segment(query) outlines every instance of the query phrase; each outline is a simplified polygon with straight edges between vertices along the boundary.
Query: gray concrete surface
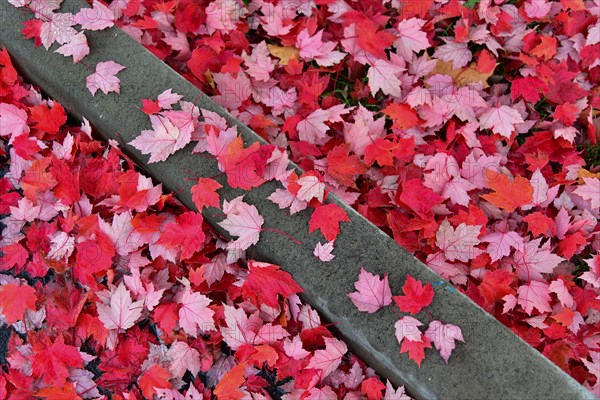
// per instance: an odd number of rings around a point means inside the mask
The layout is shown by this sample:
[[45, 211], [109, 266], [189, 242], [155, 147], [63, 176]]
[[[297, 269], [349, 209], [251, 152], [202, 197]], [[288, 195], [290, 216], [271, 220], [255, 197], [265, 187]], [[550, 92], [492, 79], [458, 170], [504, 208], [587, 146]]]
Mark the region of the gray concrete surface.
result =
[[[337, 240], [333, 262], [321, 263], [311, 254], [321, 233], [308, 234], [309, 210], [290, 216], [265, 198], [278, 186], [273, 181], [245, 194], [246, 201], [256, 205], [266, 222], [263, 226], [281, 229], [304, 243], [298, 246], [284, 236], [273, 232], [263, 232], [254, 252], [255, 259], [276, 263], [292, 274], [305, 291], [303, 298], [318, 310], [325, 320], [330, 321], [352, 350], [383, 377], [398, 385], [404, 384], [412, 395], [420, 399], [514, 399], [592, 399], [592, 394], [461, 293], [436, 286], [436, 296], [428, 310], [435, 318], [462, 327], [466, 344], [459, 343], [447, 366], [435, 350], [428, 350], [420, 370], [405, 354], [399, 354], [399, 346], [394, 334], [394, 324], [398, 317], [390, 307], [373, 314], [360, 313], [347, 297], [362, 267], [376, 274], [388, 273], [393, 292], [398, 294], [407, 274], [427, 282], [440, 282], [441, 278], [376, 227], [334, 196], [329, 198], [344, 207], [353, 222], [344, 224]], [[71, 59], [41, 48], [35, 49], [32, 40], [25, 40], [20, 33], [22, 20], [32, 17], [30, 13], [15, 9], [5, 0], [0, 0], [0, 43], [6, 47], [24, 75], [78, 116], [85, 116], [102, 136], [128, 142], [150, 126], [148, 117], [139, 110], [141, 98], [153, 98], [169, 87], [192, 102], [201, 95], [198, 105], [221, 114], [238, 127], [247, 143], [261, 139], [149, 52], [118, 28], [87, 34], [92, 53], [83, 60], [92, 67], [99, 61], [113, 60], [128, 67], [117, 75], [121, 80], [121, 94], [97, 95], [93, 98], [85, 87], [85, 78], [91, 72], [82, 65], [72, 63]], [[164, 184], [167, 190], [178, 191], [179, 200], [194, 209], [189, 190], [193, 182], [184, 180], [190, 176], [183, 170], [192, 170], [197, 176], [215, 176], [218, 172], [215, 163], [208, 158], [191, 154], [191, 145], [162, 163], [146, 164], [147, 158], [128, 145], [123, 148], [146, 173]], [[229, 188], [221, 176], [222, 196], [229, 199], [244, 192]], [[212, 209], [204, 213], [206, 220], [220, 232], [226, 234], [216, 224], [220, 219]], [[68, 0], [62, 10], [77, 10], [85, 3], [78, 0]], [[426, 322], [428, 318], [422, 314], [421, 319]]]

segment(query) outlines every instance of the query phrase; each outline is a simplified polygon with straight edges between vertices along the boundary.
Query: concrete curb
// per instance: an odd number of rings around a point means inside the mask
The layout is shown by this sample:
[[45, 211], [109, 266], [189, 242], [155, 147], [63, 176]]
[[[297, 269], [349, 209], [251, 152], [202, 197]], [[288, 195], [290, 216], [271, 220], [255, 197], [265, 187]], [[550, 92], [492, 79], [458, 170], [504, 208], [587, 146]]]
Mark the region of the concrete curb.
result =
[[[435, 350], [429, 350], [420, 369], [400, 351], [393, 331], [397, 317], [390, 308], [371, 314], [360, 313], [347, 297], [361, 267], [377, 274], [388, 273], [393, 292], [397, 294], [408, 273], [426, 282], [440, 282], [442, 278], [398, 245], [388, 236], [334, 196], [329, 198], [344, 208], [353, 222], [342, 226], [341, 234], [336, 241], [335, 260], [324, 264], [311, 255], [320, 233], [308, 235], [309, 210], [290, 216], [265, 198], [278, 186], [273, 181], [249, 192], [231, 189], [222, 178], [218, 180], [225, 187], [219, 191], [226, 200], [245, 193], [245, 200], [257, 207], [266, 220], [264, 227], [276, 227], [299, 239], [303, 245], [295, 245], [282, 235], [264, 231], [254, 251], [256, 259], [275, 263], [291, 273], [305, 290], [304, 299], [319, 311], [323, 318], [333, 323], [352, 351], [384, 377], [398, 385], [404, 384], [413, 396], [423, 399], [594, 399], [591, 393], [461, 293], [436, 286], [436, 298], [428, 310], [436, 319], [462, 327], [466, 344], [458, 344], [447, 366]], [[0, 0], [0, 44], [6, 46], [22, 73], [77, 116], [85, 116], [105, 139], [119, 139], [115, 132], [127, 143], [150, 126], [147, 116], [139, 110], [141, 98], [153, 98], [169, 87], [192, 102], [199, 98], [198, 106], [217, 112], [236, 125], [247, 143], [262, 140], [258, 136], [118, 28], [92, 33], [86, 32], [92, 53], [83, 61], [92, 66], [101, 61], [113, 60], [128, 67], [117, 75], [121, 80], [121, 94], [97, 95], [93, 98], [85, 87], [85, 78], [91, 72], [82, 65], [72, 63], [71, 59], [41, 48], [35, 49], [32, 40], [25, 40], [20, 32], [22, 21], [31, 18], [31, 14], [14, 8], [5, 0]], [[214, 161], [191, 153], [191, 144], [162, 163], [147, 164], [147, 158], [128, 145], [123, 149], [146, 173], [164, 184], [167, 190], [178, 191], [178, 198], [193, 210], [186, 169], [198, 176], [213, 176], [219, 174]], [[82, 0], [67, 0], [61, 11], [74, 11], [85, 5]], [[204, 213], [206, 220], [219, 232], [226, 234], [216, 223], [220, 220], [209, 211]]]

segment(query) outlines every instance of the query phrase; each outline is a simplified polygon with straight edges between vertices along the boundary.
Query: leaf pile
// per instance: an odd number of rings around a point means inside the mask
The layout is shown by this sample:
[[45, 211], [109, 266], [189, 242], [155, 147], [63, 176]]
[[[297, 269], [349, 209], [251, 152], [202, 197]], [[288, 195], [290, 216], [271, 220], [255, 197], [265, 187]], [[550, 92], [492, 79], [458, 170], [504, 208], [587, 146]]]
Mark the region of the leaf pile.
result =
[[[276, 266], [253, 261], [241, 250], [256, 232], [237, 231], [236, 260], [228, 262], [231, 245], [206, 226], [200, 213], [189, 211], [136, 170], [135, 165], [122, 154], [114, 142], [107, 145], [94, 139], [87, 120], [80, 126], [69, 126], [64, 108], [53, 100], [43, 98], [38, 90], [20, 80], [5, 50], [0, 51], [0, 117], [3, 129], [0, 151], [6, 174], [0, 180], [0, 210], [2, 226], [0, 269], [0, 323], [12, 331], [0, 377], [0, 399], [153, 399], [232, 399], [253, 398], [310, 399], [359, 398], [364, 394], [370, 399], [409, 399], [403, 389], [384, 384], [322, 324], [316, 312], [297, 298], [301, 289], [290, 275]], [[223, 204], [225, 228], [253, 214], [252, 207], [239, 198]], [[197, 204], [220, 206], [216, 181], [201, 180], [194, 192]]]

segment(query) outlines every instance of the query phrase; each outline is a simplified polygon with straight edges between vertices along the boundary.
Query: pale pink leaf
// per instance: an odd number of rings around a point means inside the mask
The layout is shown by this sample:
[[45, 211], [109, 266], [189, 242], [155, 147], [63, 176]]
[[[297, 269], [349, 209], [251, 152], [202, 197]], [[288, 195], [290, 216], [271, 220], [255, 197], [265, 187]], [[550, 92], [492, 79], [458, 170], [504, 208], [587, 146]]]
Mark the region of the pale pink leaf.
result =
[[230, 233], [229, 234], [239, 237], [236, 240], [228, 244], [228, 249], [234, 249], [245, 250], [252, 245], [258, 242], [264, 220], [254, 205], [249, 205], [243, 201], [243, 195], [230, 201], [225, 200], [223, 204], [223, 211], [227, 217], [218, 224]]
[[5, 103], [0, 103], [0, 136], [11, 136], [11, 139], [24, 133], [28, 133], [30, 129], [27, 123], [28, 116], [26, 111], [15, 106], [16, 105]]
[[296, 360], [301, 360], [311, 354], [303, 348], [303, 344], [299, 336], [294, 336], [292, 340], [286, 338], [283, 343], [284, 351], [287, 356], [292, 358]]
[[321, 242], [317, 243], [313, 253], [320, 260], [324, 262], [328, 262], [332, 260], [335, 256], [336, 255], [331, 254], [334, 248], [334, 243], [335, 242], [331, 241], [324, 244], [320, 243]]
[[277, 61], [270, 58], [266, 42], [262, 41], [255, 47], [250, 55], [243, 53], [242, 57], [247, 68], [246, 73], [256, 80], [266, 82], [270, 79], [272, 73], [277, 63]]
[[510, 254], [512, 248], [521, 252], [524, 250], [525, 244], [522, 237], [517, 232], [508, 230], [504, 232], [493, 232], [484, 236], [481, 240], [489, 243], [486, 251], [491, 257], [492, 261], [499, 261], [501, 258]]
[[213, 74], [214, 81], [216, 84], [220, 94], [212, 97], [216, 102], [231, 110], [239, 108], [245, 100], [249, 99], [251, 94], [251, 84], [249, 79], [243, 71], [240, 71], [235, 78], [229, 73], [217, 73]]
[[42, 23], [40, 30], [40, 36], [43, 46], [48, 50], [53, 43], [57, 41], [60, 45], [70, 42], [77, 32], [72, 26], [75, 24], [72, 13], [56, 13], [50, 12], [44, 16], [47, 20]]
[[113, 26], [115, 18], [113, 11], [97, 0], [93, 0], [92, 8], [83, 7], [74, 17], [74, 22], [81, 25], [82, 29], [96, 31], [105, 29]]
[[323, 30], [319, 31], [312, 36], [310, 36], [307, 29], [305, 29], [298, 34], [295, 47], [299, 50], [299, 56], [308, 61], [313, 60], [317, 62], [320, 66], [331, 66], [337, 64], [344, 58], [346, 54], [342, 52], [333, 50], [337, 46], [337, 42], [323, 42], [322, 39]]
[[411, 316], [404, 316], [395, 323], [395, 334], [397, 339], [400, 344], [405, 338], [411, 341], [420, 342], [422, 341], [422, 333], [418, 328], [423, 325], [420, 321], [415, 318]]
[[[150, 118], [153, 130], [145, 130], [137, 137], [128, 143], [144, 154], [150, 154], [149, 163], [164, 161], [172, 154], [176, 151], [184, 147], [191, 141], [191, 133], [193, 129], [193, 125], [184, 126], [182, 130], [172, 122], [170, 118], [162, 115], [150, 115]], [[178, 113], [187, 114], [182, 111], [177, 111]]]
[[348, 350], [344, 342], [341, 341], [334, 338], [325, 337], [324, 339], [326, 348], [321, 350], [316, 350], [314, 354], [306, 368], [311, 369], [315, 369], [321, 371], [320, 378], [323, 379], [336, 370], [341, 363], [343, 357]]
[[374, 313], [382, 307], [389, 305], [392, 301], [392, 297], [387, 275], [384, 276], [383, 279], [361, 268], [358, 279], [354, 284], [356, 291], [348, 294], [348, 295], [359, 311]]
[[551, 282], [549, 286], [549, 290], [557, 295], [557, 297], [561, 305], [568, 308], [572, 308], [575, 303], [573, 298], [569, 291], [568, 287], [565, 284], [564, 280], [559, 278]]
[[125, 69], [125, 67], [113, 61], [108, 61], [104, 62], [99, 62], [96, 66], [95, 72], [87, 77], [86, 81], [86, 85], [91, 94], [94, 96], [99, 89], [105, 94], [112, 92], [120, 93], [120, 79], [115, 76], [116, 74]]
[[167, 89], [158, 96], [157, 101], [159, 106], [163, 109], [172, 109], [172, 105], [175, 104], [185, 96], [172, 92], [172, 89]]
[[308, 202], [312, 200], [313, 198], [318, 200], [319, 202], [323, 202], [323, 200], [325, 189], [325, 184], [319, 180], [316, 176], [311, 175], [307, 175], [298, 179], [296, 182], [300, 187], [297, 194], [298, 198]]
[[370, 93], [374, 96], [380, 90], [385, 94], [397, 97], [402, 97], [402, 91], [401, 89], [402, 83], [399, 77], [405, 69], [388, 61], [381, 59], [377, 59], [368, 70], [367, 75], [369, 81]]
[[167, 356], [170, 360], [168, 367], [173, 377], [178, 378], [182, 378], [187, 371], [190, 371], [194, 377], [201, 371], [201, 364], [199, 351], [191, 347], [185, 342], [175, 341], [171, 346], [167, 352]]
[[286, 189], [277, 189], [271, 194], [266, 198], [278, 205], [280, 209], [290, 208], [290, 214], [294, 214], [307, 208], [308, 204], [307, 202], [298, 198], [298, 196], [291, 193]]
[[73, 56], [73, 62], [76, 63], [82, 60], [85, 56], [89, 54], [90, 50], [88, 44], [87, 39], [84, 32], [80, 32], [73, 36], [71, 41], [63, 45], [54, 51], [66, 56], [64, 57]]
[[126, 288], [123, 282], [113, 291], [111, 291], [109, 304], [97, 303], [97, 310], [99, 319], [107, 329], [124, 330], [132, 327], [141, 316], [143, 308], [143, 301], [139, 301], [133, 302], [130, 293]]
[[326, 132], [330, 129], [326, 122], [341, 122], [342, 120], [341, 116], [349, 112], [351, 110], [345, 108], [343, 104], [338, 104], [326, 110], [320, 109], [315, 110], [304, 119], [297, 124], [297, 128], [300, 140], [319, 145], [325, 144], [330, 139]]
[[467, 42], [455, 42], [454, 38], [450, 37], [440, 37], [446, 44], [437, 46], [433, 56], [446, 62], [452, 62], [454, 69], [459, 69], [467, 65], [472, 60], [472, 55]]
[[574, 193], [579, 196], [585, 200], [590, 202], [592, 209], [596, 210], [600, 209], [600, 179], [588, 177], [583, 178], [585, 185], [580, 185], [575, 189]]
[[552, 273], [555, 268], [565, 259], [553, 253], [550, 247], [550, 242], [546, 242], [545, 244], [540, 246], [542, 238], [539, 238], [526, 243], [523, 251], [516, 250], [513, 256], [517, 274], [520, 279], [528, 282], [534, 280], [541, 281], [545, 281], [541, 273]]
[[550, 312], [551, 310], [550, 303], [551, 299], [549, 289], [549, 285], [543, 282], [535, 281], [531, 281], [530, 283], [521, 286], [517, 289], [518, 295], [517, 303], [530, 315], [532, 314], [534, 307], [541, 313]]
[[194, 337], [198, 336], [198, 329], [202, 332], [210, 331], [215, 329], [215, 325], [213, 319], [214, 311], [208, 307], [211, 301], [208, 297], [199, 293], [191, 291], [190, 287], [185, 287], [180, 299], [181, 307], [179, 311], [179, 324], [185, 333]]
[[462, 223], [454, 230], [449, 221], [445, 219], [440, 226], [436, 234], [436, 245], [442, 250], [449, 261], [453, 261], [457, 260], [465, 262], [474, 258], [483, 251], [475, 247], [481, 242], [478, 238], [481, 227], [480, 225], [473, 226]]
[[524, 4], [524, 9], [527, 16], [532, 19], [540, 19], [546, 16], [549, 12], [552, 6], [552, 3], [550, 3], [545, 0], [532, 0]]
[[407, 61], [412, 61], [413, 53], [417, 53], [430, 47], [429, 41], [427, 37], [427, 33], [421, 29], [425, 25], [426, 21], [418, 18], [413, 17], [402, 21], [399, 23], [397, 28], [399, 37], [394, 44], [395, 47], [399, 55], [403, 57]]
[[435, 320], [430, 322], [428, 328], [424, 333], [426, 337], [430, 339], [430, 340], [440, 352], [440, 354], [447, 364], [451, 354], [456, 345], [455, 341], [458, 340], [464, 342], [464, 339], [460, 327], [452, 324], [444, 324], [439, 321]]
[[513, 131], [515, 130], [514, 125], [520, 123], [524, 123], [524, 121], [517, 110], [504, 105], [497, 107], [492, 107], [485, 111], [480, 117], [480, 125], [482, 129], [490, 129], [495, 133], [499, 134], [507, 138], [510, 138]]

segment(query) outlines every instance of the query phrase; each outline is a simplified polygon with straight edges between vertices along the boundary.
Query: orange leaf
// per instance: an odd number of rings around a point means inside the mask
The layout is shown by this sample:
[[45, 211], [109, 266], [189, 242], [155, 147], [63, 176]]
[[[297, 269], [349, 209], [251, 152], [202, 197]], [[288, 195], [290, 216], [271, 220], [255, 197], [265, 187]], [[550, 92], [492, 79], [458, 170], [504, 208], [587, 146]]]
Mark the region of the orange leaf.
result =
[[217, 398], [219, 400], [238, 400], [244, 398], [244, 393], [240, 390], [240, 386], [245, 382], [244, 376], [246, 367], [244, 363], [242, 363], [233, 367], [230, 371], [225, 374], [216, 386], [213, 393]]
[[533, 189], [529, 181], [525, 177], [518, 176], [511, 182], [508, 176], [492, 170], [486, 170], [486, 177], [489, 187], [495, 192], [481, 196], [494, 205], [507, 211], [512, 213], [518, 207], [529, 204], [532, 200]]
[[152, 399], [155, 392], [155, 388], [170, 388], [171, 386], [168, 380], [170, 376], [169, 372], [164, 368], [156, 364], [151, 367], [140, 377], [139, 381], [139, 385], [142, 391], [143, 396], [149, 399]]
[[415, 110], [414, 110], [408, 105], [404, 104], [392, 103], [386, 107], [382, 112], [394, 121], [393, 127], [403, 130], [409, 129], [417, 126], [419, 122], [419, 118]]

